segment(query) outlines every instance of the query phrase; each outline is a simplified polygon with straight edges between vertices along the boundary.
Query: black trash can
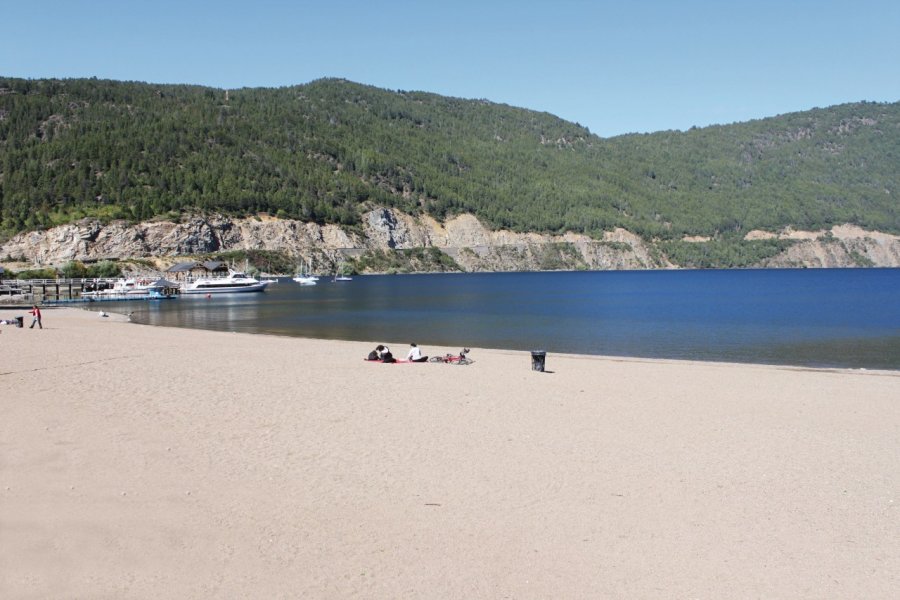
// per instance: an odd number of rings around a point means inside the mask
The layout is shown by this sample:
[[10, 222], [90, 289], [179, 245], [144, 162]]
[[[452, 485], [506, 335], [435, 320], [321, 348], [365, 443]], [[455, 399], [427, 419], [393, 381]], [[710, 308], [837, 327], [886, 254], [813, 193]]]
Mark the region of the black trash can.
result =
[[545, 370], [546, 351], [531, 351], [532, 365], [532, 370], [542, 372]]
[[23, 327], [24, 316], [17, 316], [16, 318], [15, 316], [16, 322], [16, 327], [21, 328]]

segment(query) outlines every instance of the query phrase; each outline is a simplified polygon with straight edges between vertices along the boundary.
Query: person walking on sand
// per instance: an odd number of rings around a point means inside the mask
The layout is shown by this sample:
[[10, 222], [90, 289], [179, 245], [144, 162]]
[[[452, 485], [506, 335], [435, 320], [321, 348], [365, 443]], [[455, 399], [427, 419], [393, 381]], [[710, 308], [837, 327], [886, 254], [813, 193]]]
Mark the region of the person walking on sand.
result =
[[33, 305], [32, 311], [28, 311], [34, 316], [32, 322], [29, 328], [33, 328], [36, 323], [42, 330], [41, 312], [37, 305]]

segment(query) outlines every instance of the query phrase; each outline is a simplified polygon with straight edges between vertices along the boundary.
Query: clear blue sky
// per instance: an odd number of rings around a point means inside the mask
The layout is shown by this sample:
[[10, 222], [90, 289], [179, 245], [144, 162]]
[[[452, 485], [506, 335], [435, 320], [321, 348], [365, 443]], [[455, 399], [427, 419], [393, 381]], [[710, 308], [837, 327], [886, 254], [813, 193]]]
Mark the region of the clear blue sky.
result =
[[464, 98], [478, 98], [551, 113], [582, 125], [603, 136], [729, 123], [858, 100], [900, 102], [900, 2], [896, 0], [676, 0], [459, 0], [441, 3], [424, 0], [253, 0], [150, 0], [0, 0], [0, 77], [92, 77], [165, 83], [190, 83], [226, 88], [296, 85], [324, 77], [339, 77], [388, 89], [420, 90]]

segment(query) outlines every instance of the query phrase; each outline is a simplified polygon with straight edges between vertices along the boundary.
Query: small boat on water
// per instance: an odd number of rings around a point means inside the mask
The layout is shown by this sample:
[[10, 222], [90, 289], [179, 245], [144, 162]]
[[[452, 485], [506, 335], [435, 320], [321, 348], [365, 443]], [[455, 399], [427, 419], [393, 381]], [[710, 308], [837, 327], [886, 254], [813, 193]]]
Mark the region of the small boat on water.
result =
[[352, 277], [346, 274], [348, 272], [345, 268], [345, 264], [342, 260], [339, 264], [335, 265], [334, 275], [331, 282], [343, 282], [352, 281]]
[[181, 287], [181, 294], [243, 293], [262, 292], [272, 282], [267, 280], [261, 281], [241, 271], [229, 270], [228, 275], [223, 277], [202, 277], [184, 283]]
[[305, 275], [301, 273], [292, 278], [293, 280], [301, 285], [316, 285], [318, 281], [318, 277], [311, 275]]
[[311, 273], [311, 264], [309, 261], [306, 266], [306, 271], [301, 270], [297, 275], [293, 277], [293, 280], [301, 285], [316, 285], [319, 279], [319, 278]]

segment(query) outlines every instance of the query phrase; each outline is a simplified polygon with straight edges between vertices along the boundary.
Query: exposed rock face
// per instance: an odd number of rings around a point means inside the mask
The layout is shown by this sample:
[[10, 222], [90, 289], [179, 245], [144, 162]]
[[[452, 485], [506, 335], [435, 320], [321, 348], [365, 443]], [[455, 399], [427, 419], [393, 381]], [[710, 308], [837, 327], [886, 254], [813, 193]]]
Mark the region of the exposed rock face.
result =
[[900, 266], [900, 236], [879, 232], [870, 232], [853, 225], [839, 225], [828, 231], [799, 231], [788, 229], [778, 233], [755, 231], [748, 233], [745, 239], [782, 239], [797, 240], [797, 243], [781, 253], [763, 262], [760, 266], [769, 267], [847, 267], [863, 266], [894, 267]]
[[[89, 220], [44, 231], [19, 234], [0, 247], [0, 260], [19, 260], [36, 265], [61, 265], [73, 260], [92, 261], [106, 259], [155, 258], [165, 265], [185, 257], [234, 249], [282, 251], [297, 258], [298, 262], [331, 263], [371, 251], [435, 247], [450, 255], [465, 271], [490, 271], [580, 269], [609, 270], [675, 268], [653, 245], [622, 228], [606, 233], [601, 241], [574, 232], [559, 236], [489, 230], [472, 215], [462, 215], [441, 223], [427, 216], [413, 216], [382, 207], [364, 214], [362, 234], [353, 233], [334, 226], [263, 217], [243, 219], [192, 216], [179, 223], [155, 221], [131, 225], [119, 221], [106, 225]], [[773, 237], [801, 240], [791, 248], [759, 265], [769, 267], [793, 267], [900, 266], [900, 237], [842, 225], [827, 232], [800, 232], [789, 230], [779, 233], [751, 232], [746, 239]]]
[[[130, 225], [120, 222], [114, 222], [104, 226], [96, 222], [79, 223], [61, 226], [45, 232], [31, 232], [17, 235], [0, 248], [0, 257], [24, 258], [28, 262], [40, 265], [58, 265], [74, 260], [88, 261], [106, 259], [143, 258], [171, 258], [174, 262], [178, 257], [236, 249], [283, 250], [302, 257], [318, 249], [323, 250], [358, 247], [359, 242], [336, 226], [323, 226], [286, 220], [270, 220], [191, 217], [180, 223], [161, 221]], [[97, 231], [86, 237], [85, 231]]]

